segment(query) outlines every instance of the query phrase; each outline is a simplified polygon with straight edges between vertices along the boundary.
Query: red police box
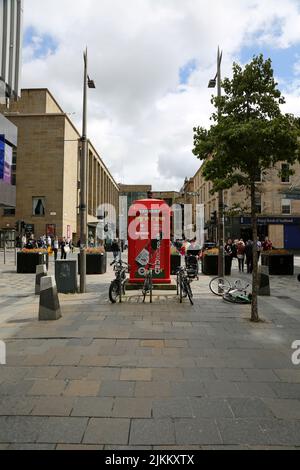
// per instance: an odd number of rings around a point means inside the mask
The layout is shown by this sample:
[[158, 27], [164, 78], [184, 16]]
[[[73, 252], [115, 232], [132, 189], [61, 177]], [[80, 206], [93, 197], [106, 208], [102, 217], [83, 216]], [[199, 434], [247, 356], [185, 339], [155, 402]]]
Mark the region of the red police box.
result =
[[171, 272], [170, 260], [171, 216], [171, 209], [163, 200], [149, 199], [135, 201], [129, 210], [128, 225], [128, 247], [130, 271], [130, 283], [143, 283], [147, 269], [152, 265], [153, 271], [153, 284], [170, 284], [171, 280], [170, 276]]

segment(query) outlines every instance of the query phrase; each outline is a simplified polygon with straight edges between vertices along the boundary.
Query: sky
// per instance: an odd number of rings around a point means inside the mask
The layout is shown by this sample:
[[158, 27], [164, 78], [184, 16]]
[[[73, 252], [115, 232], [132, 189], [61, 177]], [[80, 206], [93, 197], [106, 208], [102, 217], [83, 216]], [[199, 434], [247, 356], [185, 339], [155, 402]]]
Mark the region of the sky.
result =
[[208, 127], [213, 109], [211, 103], [212, 90], [207, 87], [209, 79], [216, 75], [218, 45], [223, 51], [222, 76], [231, 77], [233, 61], [244, 65], [260, 52], [272, 59], [275, 77], [286, 100], [283, 110], [300, 116], [300, 0], [189, 0], [24, 0], [24, 24], [22, 88], [48, 88], [80, 131], [82, 124], [83, 50], [88, 46], [89, 74], [96, 84], [96, 90], [88, 90], [88, 135], [118, 183], [133, 184], [152, 184], [154, 190], [180, 190], [186, 177], [193, 177], [201, 164], [193, 154], [193, 128], [198, 125]]

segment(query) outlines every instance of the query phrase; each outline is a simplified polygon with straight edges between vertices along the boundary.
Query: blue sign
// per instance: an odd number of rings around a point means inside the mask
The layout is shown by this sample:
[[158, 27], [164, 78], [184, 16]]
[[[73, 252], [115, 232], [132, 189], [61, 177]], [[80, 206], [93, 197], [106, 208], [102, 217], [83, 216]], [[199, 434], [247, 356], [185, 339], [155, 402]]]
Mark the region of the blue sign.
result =
[[3, 179], [4, 177], [5, 156], [5, 137], [4, 135], [0, 135], [0, 179]]
[[[290, 224], [288, 225], [299, 224], [300, 222], [300, 218], [290, 217], [258, 217], [257, 220], [258, 225], [283, 225]], [[241, 225], [252, 225], [252, 218], [250, 217], [241, 217], [240, 221]]]

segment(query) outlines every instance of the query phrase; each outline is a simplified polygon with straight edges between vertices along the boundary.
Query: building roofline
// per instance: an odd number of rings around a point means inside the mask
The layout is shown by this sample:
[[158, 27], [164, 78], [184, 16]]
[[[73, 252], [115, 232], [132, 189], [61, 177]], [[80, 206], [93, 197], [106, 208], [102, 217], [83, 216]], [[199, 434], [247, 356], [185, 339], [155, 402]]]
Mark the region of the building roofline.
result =
[[44, 91], [49, 94], [49, 95], [54, 102], [60, 110], [62, 114], [66, 114], [65, 113], [53, 95], [48, 88], [22, 88], [21, 91], [21, 95], [24, 90], [24, 92], [37, 91]]

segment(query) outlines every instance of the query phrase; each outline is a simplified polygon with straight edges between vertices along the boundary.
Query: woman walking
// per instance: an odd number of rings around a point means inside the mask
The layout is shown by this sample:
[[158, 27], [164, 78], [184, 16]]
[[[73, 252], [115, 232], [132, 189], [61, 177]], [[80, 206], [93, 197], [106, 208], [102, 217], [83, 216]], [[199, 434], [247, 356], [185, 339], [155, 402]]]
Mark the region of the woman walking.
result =
[[238, 241], [236, 247], [237, 245], [237, 255], [239, 268], [239, 272], [242, 273], [244, 272], [245, 258], [245, 244], [243, 240], [242, 239]]

